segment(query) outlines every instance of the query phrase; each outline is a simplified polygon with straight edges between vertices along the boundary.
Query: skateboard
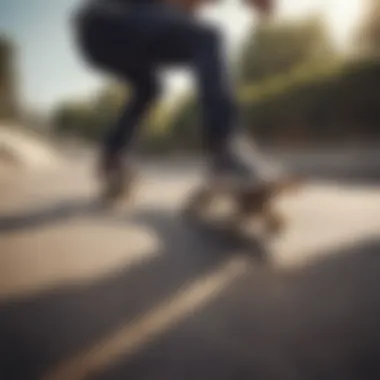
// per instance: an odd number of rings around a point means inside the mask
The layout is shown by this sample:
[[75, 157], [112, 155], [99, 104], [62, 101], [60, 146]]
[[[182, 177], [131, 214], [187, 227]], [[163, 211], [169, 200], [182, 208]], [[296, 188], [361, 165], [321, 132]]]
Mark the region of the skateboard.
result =
[[[184, 209], [184, 214], [187, 220], [193, 222], [214, 232], [218, 231], [223, 235], [239, 239], [243, 238], [246, 240], [262, 238], [271, 239], [279, 236], [284, 232], [287, 224], [285, 216], [281, 214], [277, 207], [276, 201], [278, 197], [287, 192], [291, 192], [300, 188], [303, 183], [303, 179], [296, 177], [289, 177], [279, 180], [268, 181], [259, 185], [255, 184], [244, 186], [234, 183], [215, 184], [201, 187], [194, 192], [190, 197]], [[224, 211], [221, 212], [224, 205]]]

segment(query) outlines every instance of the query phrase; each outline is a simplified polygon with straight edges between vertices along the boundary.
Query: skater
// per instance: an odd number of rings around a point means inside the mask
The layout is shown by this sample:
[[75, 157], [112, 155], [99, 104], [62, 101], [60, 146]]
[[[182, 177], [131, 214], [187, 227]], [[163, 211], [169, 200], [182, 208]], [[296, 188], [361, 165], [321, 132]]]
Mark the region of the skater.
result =
[[[92, 66], [111, 74], [128, 83], [133, 88], [133, 97], [127, 104], [116, 124], [109, 129], [100, 158], [100, 171], [106, 183], [111, 186], [111, 179], [115, 172], [120, 179], [121, 172], [125, 176], [132, 172], [132, 168], [128, 166], [128, 156], [134, 136], [142, 118], [160, 95], [160, 82], [157, 72], [159, 68], [173, 66], [187, 66], [193, 70], [196, 78], [203, 115], [203, 133], [205, 153], [210, 174], [215, 178], [232, 178], [238, 181], [246, 181], [257, 175], [253, 166], [233, 144], [234, 138], [237, 132], [238, 120], [236, 101], [234, 90], [231, 84], [225, 58], [222, 51], [221, 37], [217, 30], [197, 19], [193, 11], [202, 3], [214, 0], [89, 0], [76, 12], [75, 25], [79, 46], [86, 59]], [[272, 9], [272, 0], [242, 0], [264, 17], [269, 15]], [[122, 190], [122, 186], [115, 186], [113, 196], [117, 197]]]

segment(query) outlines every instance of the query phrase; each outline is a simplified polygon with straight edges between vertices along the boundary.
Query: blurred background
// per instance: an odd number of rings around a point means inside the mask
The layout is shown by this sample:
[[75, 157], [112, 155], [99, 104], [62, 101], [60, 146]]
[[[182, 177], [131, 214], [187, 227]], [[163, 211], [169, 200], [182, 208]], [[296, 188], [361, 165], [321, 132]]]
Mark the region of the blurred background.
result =
[[278, 200], [290, 223], [287, 232], [269, 245], [270, 266], [254, 259], [262, 247], [241, 247], [190, 229], [178, 219], [178, 211], [198, 179], [201, 166], [200, 116], [191, 72], [162, 72], [166, 87], [165, 95], [147, 118], [136, 149], [140, 156], [141, 181], [131, 209], [103, 213], [95, 203], [98, 188], [94, 168], [98, 144], [130, 94], [127, 87], [88, 69], [73, 48], [69, 17], [78, 0], [2, 0], [0, 6], [0, 379], [6, 379], [224, 379], [378, 379], [380, 367], [379, 239], [380, 233], [380, 0], [279, 0], [275, 20], [262, 24], [240, 2], [229, 0], [201, 9], [200, 16], [224, 29], [226, 49], [236, 81], [242, 117], [247, 132], [269, 158], [307, 175], [311, 180], [301, 192]]
[[[378, 88], [376, 79], [378, 75], [378, 1], [338, 0], [279, 1], [276, 20], [268, 24], [261, 24], [240, 3], [225, 0], [218, 6], [205, 7], [201, 12], [202, 16], [221, 27], [225, 35], [226, 47], [238, 85], [242, 117], [245, 127], [261, 147], [283, 154], [290, 153], [285, 159], [298, 166], [302, 163], [296, 152], [306, 154], [307, 172], [317, 162], [330, 172], [351, 153], [356, 154], [356, 164], [377, 177], [376, 156], [379, 130], [377, 116]], [[21, 0], [15, 2], [3, 1], [1, 16], [1, 116], [5, 123], [10, 120], [56, 140], [96, 146], [128, 97], [128, 88], [89, 70], [82, 62], [73, 46], [69, 20], [71, 11], [76, 4], [76, 0], [50, 2], [39, 0], [32, 3]], [[199, 153], [200, 131], [199, 115], [191, 74], [183, 70], [175, 73], [163, 73], [166, 89], [165, 96], [150, 115], [140, 139], [138, 150], [146, 155], [165, 155], [177, 153], [195, 156]], [[329, 155], [341, 152], [340, 160], [331, 160]], [[358, 160], [358, 148], [363, 155]]]
[[[376, 65], [378, 30], [377, 1], [295, 1], [280, 1], [276, 21], [267, 25], [260, 26], [244, 7], [232, 1], [225, 1], [219, 6], [204, 10], [203, 16], [223, 27], [228, 51], [235, 64], [247, 126], [258, 139], [270, 144], [289, 144], [298, 145], [339, 142], [343, 144], [373, 141], [376, 135], [376, 87], [372, 77], [377, 75]], [[42, 0], [32, 3], [21, 0], [16, 3], [8, 1], [2, 3], [1, 21], [2, 31], [2, 118], [19, 117], [29, 112], [38, 114], [42, 118], [49, 114], [51, 124], [48, 129], [63, 135], [73, 135], [90, 140], [98, 139], [126, 96], [125, 91], [101, 78], [84, 67], [72, 46], [69, 16], [77, 1], [58, 1], [53, 4]], [[192, 132], [197, 121], [196, 112], [192, 107], [192, 91], [187, 89], [192, 84], [185, 73], [169, 75], [167, 95], [163, 104], [159, 104], [150, 126], [150, 141], [145, 143], [152, 150], [184, 149], [184, 140], [190, 146], [195, 144]], [[366, 99], [371, 94], [374, 99]]]

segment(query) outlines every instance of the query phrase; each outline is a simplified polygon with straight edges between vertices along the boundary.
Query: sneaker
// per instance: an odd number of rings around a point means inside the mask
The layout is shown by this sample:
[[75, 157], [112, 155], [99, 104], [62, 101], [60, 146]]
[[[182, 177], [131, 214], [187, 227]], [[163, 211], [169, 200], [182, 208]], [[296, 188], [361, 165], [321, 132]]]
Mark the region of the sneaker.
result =
[[102, 198], [108, 201], [112, 201], [129, 194], [133, 177], [133, 172], [131, 166], [125, 164], [123, 154], [109, 154], [101, 157], [100, 164], [98, 168], [101, 181], [103, 184]]
[[233, 141], [232, 148], [228, 149], [222, 153], [214, 156], [211, 163], [210, 174], [214, 184], [219, 184], [232, 183], [238, 186], [247, 186], [251, 187], [255, 185], [259, 186], [266, 182], [271, 182], [281, 177], [279, 169], [270, 164], [259, 152], [247, 138], [240, 138]]

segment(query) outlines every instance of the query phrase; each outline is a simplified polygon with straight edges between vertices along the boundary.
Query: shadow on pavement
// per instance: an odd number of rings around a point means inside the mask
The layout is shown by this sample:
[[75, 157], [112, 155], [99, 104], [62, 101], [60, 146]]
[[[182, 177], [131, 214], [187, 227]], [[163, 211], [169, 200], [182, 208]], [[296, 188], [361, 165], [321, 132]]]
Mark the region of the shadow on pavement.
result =
[[68, 199], [57, 203], [55, 202], [48, 206], [45, 206], [15, 215], [0, 215], [0, 235], [43, 227], [43, 226], [61, 222], [77, 216], [94, 215], [102, 211], [102, 205], [95, 200], [85, 198], [83, 199]]
[[[204, 239], [178, 222], [178, 216], [165, 210], [141, 209], [124, 216], [114, 216], [110, 214], [109, 223], [133, 224], [146, 226], [159, 236], [160, 244], [159, 251], [154, 253], [153, 258], [132, 267], [122, 268], [106, 278], [79, 286], [70, 286], [47, 290], [39, 295], [0, 302], [0, 357], [8, 359], [0, 362], [0, 377], [8, 380], [19, 379], [38, 379], [43, 372], [58, 361], [91, 344], [145, 313], [178, 291], [181, 286], [211, 271], [226, 259], [231, 253], [232, 245], [218, 244], [212, 239]], [[98, 212], [94, 204], [78, 202], [60, 204], [38, 213], [32, 213], [24, 217], [19, 217], [7, 222], [4, 230], [32, 227], [59, 221], [75, 215]]]
[[332, 252], [301, 270], [275, 273], [253, 266], [251, 274], [235, 282], [220, 298], [206, 306], [203, 310], [189, 318], [134, 356], [125, 356], [110, 368], [92, 379], [94, 380], [125, 379], [182, 379], [227, 380], [231, 379], [294, 380], [374, 380], [380, 377], [380, 301], [379, 297], [380, 279], [380, 239], [364, 242]]
[[[380, 371], [380, 275], [380, 239], [362, 242], [330, 252], [325, 252], [321, 258], [301, 270], [277, 271], [257, 262], [252, 262], [247, 275], [236, 281], [218, 298], [184, 320], [133, 357], [126, 357], [98, 376], [95, 380], [122, 379], [219, 379], [312, 380], [317, 379], [354, 380], [378, 379]], [[125, 216], [109, 218], [111, 223], [142, 224], [156, 232], [162, 244], [152, 259], [132, 268], [122, 268], [116, 273], [88, 284], [51, 289], [41, 294], [0, 303], [0, 378], [8, 380], [39, 379], [42, 374], [60, 361], [97, 342], [150, 310], [177, 292], [183, 285], [209, 273], [234, 253], [235, 246], [210, 238], [184, 226], [174, 213], [158, 209], [142, 209]], [[0, 228], [3, 232], [36, 226], [63, 220], [72, 216], [97, 212], [98, 208], [92, 203], [78, 201], [65, 203], [40, 212], [12, 219], [2, 218]]]

